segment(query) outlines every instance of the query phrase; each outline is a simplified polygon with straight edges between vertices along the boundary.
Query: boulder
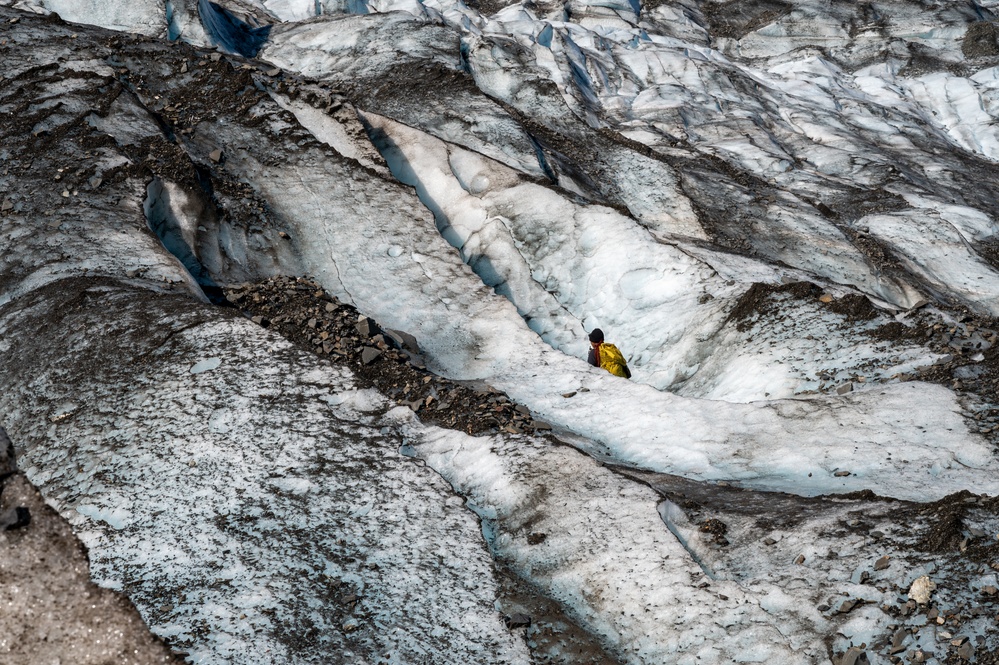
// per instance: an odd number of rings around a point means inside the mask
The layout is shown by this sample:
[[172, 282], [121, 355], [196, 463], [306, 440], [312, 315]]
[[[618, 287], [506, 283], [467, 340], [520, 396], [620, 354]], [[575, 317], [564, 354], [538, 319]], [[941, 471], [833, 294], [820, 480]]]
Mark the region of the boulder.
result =
[[908, 597], [919, 604], [927, 604], [933, 591], [936, 589], [936, 584], [927, 576], [921, 576], [913, 582], [908, 593]]

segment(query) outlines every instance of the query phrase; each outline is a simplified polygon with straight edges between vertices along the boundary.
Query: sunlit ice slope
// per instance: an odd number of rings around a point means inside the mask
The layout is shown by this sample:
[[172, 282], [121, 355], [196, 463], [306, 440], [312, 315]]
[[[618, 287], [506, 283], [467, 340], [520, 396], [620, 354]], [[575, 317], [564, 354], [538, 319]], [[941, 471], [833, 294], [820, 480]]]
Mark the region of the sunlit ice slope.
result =
[[[893, 4], [892, 10], [823, 4], [604, 6], [317, 3], [103, 3], [84, 15], [55, 3], [21, 2], [5, 12], [2, 318], [8, 427], [25, 441], [27, 470], [84, 534], [103, 580], [128, 591], [160, 634], [172, 636], [200, 662], [289, 662], [388, 653], [399, 662], [528, 662], [532, 654], [503, 628], [494, 606], [502, 594], [492, 561], [506, 562], [623, 662], [720, 661], [822, 662], [830, 631], [841, 651], [890, 624], [873, 606], [895, 600], [858, 582], [863, 552], [844, 547], [844, 560], [792, 588], [763, 554], [733, 562], [694, 546], [682, 509], [596, 462], [808, 496], [857, 490], [926, 502], [963, 489], [996, 494], [995, 445], [967, 428], [966, 406], [944, 385], [897, 380], [941, 359], [919, 342], [888, 343], [872, 333], [887, 325], [995, 314], [993, 77], [989, 10]], [[434, 371], [502, 389], [586, 453], [506, 436], [477, 438], [423, 426], [342, 371], [323, 366], [247, 321], [205, 305], [210, 288], [278, 273], [307, 274], [384, 325], [414, 334]], [[600, 326], [631, 360], [635, 380], [626, 382], [585, 364], [586, 333]], [[811, 610], [838, 582], [871, 605], [848, 621]], [[369, 600], [363, 624], [330, 607], [327, 588], [348, 583]], [[167, 43], [169, 38], [241, 50], [241, 30], [262, 42], [257, 61]], [[157, 37], [146, 41], [31, 16], [25, 8]], [[828, 304], [866, 296], [878, 307], [860, 321]], [[830, 377], [858, 376], [853, 393], [830, 396]], [[766, 308], [752, 299], [759, 282], [774, 287]], [[913, 571], [888, 568], [894, 584], [909, 585]], [[173, 548], [161, 547], [184, 527], [194, 535]], [[805, 531], [824, 535], [828, 511]], [[169, 254], [147, 225], [175, 241]], [[130, 357], [127, 373], [109, 361]]]

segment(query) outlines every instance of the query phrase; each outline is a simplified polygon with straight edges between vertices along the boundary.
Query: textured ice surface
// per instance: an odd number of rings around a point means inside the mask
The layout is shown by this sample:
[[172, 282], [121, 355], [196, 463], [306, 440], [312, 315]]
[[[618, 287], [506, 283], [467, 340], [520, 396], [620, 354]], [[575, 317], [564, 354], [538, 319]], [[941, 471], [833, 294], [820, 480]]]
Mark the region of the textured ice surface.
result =
[[[240, 16], [292, 21], [272, 28], [259, 65], [167, 43], [141, 41], [29, 17], [3, 26], [0, 312], [0, 410], [24, 446], [25, 469], [85, 537], [101, 582], [128, 592], [156, 631], [204, 662], [362, 662], [528, 662], [527, 646], [502, 625], [492, 558], [561, 607], [626, 663], [743, 660], [816, 663], [837, 652], [890, 629], [878, 607], [917, 572], [894, 566], [878, 588], [853, 580], [871, 565], [862, 540], [827, 535], [846, 518], [831, 508], [766, 552], [753, 543], [729, 556], [703, 544], [685, 510], [594, 461], [712, 481], [808, 496], [862, 490], [925, 502], [959, 490], [999, 492], [995, 447], [969, 431], [955, 394], [941, 385], [885, 382], [937, 360], [917, 344], [884, 345], [864, 334], [926, 298], [992, 315], [999, 310], [990, 243], [995, 242], [995, 62], [963, 57], [962, 39], [974, 10], [901, 3], [881, 19], [852, 3], [773, 3], [774, 12], [714, 5], [635, 7], [629, 3], [513, 4], [326, 2], [315, 19], [306, 3], [225, 3]], [[195, 279], [149, 229], [156, 218], [172, 229], [215, 280], [229, 283], [280, 272], [313, 274], [330, 290], [385, 325], [415, 334], [433, 369], [452, 378], [486, 381], [529, 408], [580, 450], [502, 435], [477, 439], [421, 426], [343, 371], [320, 364], [248, 321], [204, 305]], [[774, 295], [775, 311], [729, 320], [753, 282], [779, 283], [810, 279], [835, 296], [865, 293], [889, 308], [858, 324], [824, 308], [815, 296]], [[636, 381], [624, 381], [586, 365], [584, 335], [598, 325], [631, 358]], [[170, 36], [204, 44], [192, 2], [170, 3]], [[870, 379], [845, 396], [802, 396], [832, 376], [846, 380], [862, 372]], [[815, 605], [845, 591], [868, 603], [846, 616], [823, 614]], [[748, 542], [753, 517], [732, 518], [732, 541]], [[808, 570], [787, 569], [800, 554]]]
[[151, 636], [134, 606], [122, 595], [96, 585], [90, 579], [87, 554], [68, 524], [19, 473], [2, 480], [1, 513], [20, 508], [29, 510], [30, 523], [21, 529], [0, 532], [0, 599], [5, 610], [0, 616], [0, 658], [6, 663], [45, 663], [68, 662], [91, 665], [113, 662], [125, 665], [143, 665], [179, 663], [162, 642]]
[[666, 530], [655, 508], [659, 498], [649, 489], [626, 480], [568, 447], [553, 449], [538, 439], [477, 437], [431, 429], [416, 439], [416, 453], [466, 495], [485, 522], [484, 530], [496, 556], [531, 578], [545, 593], [568, 605], [579, 622], [614, 646], [611, 650], [630, 663], [662, 663], [728, 662], [752, 656], [752, 661], [774, 659], [791, 664], [821, 661], [825, 651], [820, 639], [799, 640], [797, 630], [775, 625], [762, 606], [760, 595], [723, 580], [700, 586], [709, 577], [687, 553], [682, 543]]
[[166, 36], [167, 30], [165, 5], [163, 0], [9, 0], [6, 4], [12, 4], [21, 9], [55, 13], [65, 20], [71, 22], [100, 26], [108, 28], [158, 37]]
[[[18, 379], [26, 389], [6, 391], [1, 404], [12, 432], [26, 441], [24, 467], [70, 520], [90, 550], [93, 574], [102, 584], [126, 591], [158, 633], [190, 653], [194, 662], [271, 663], [329, 662], [330, 656], [356, 662], [390, 652], [390, 662], [528, 662], [524, 646], [502, 627], [488, 552], [481, 542], [477, 522], [435, 472], [399, 454], [403, 434], [379, 420], [387, 405], [378, 394], [357, 388], [349, 376], [314, 361], [241, 317], [219, 316], [180, 296], [155, 297], [116, 285], [82, 281], [41, 290], [7, 311], [1, 328], [16, 357], [39, 362], [5, 362], [5, 376]], [[13, 333], [31, 321], [35, 327], [55, 316], [62, 334], [45, 341]], [[74, 410], [53, 418], [59, 403], [85, 393]], [[46, 350], [77, 361], [48, 363]], [[94, 365], [90, 358], [121, 358], [121, 363]], [[105, 318], [106, 307], [122, 312], [112, 322]], [[101, 326], [100, 337], [84, 333], [88, 326]], [[212, 371], [193, 371], [212, 359]], [[340, 599], [350, 595], [359, 598], [355, 606]]]
[[[702, 478], [736, 477], [751, 486], [821, 493], [869, 487], [889, 496], [913, 497], [927, 492], [920, 479], [932, 477], [937, 496], [966, 486], [968, 473], [984, 488], [995, 486], [989, 470], [997, 463], [985, 442], [972, 439], [957, 412], [956, 404], [946, 389], [921, 384], [891, 385], [844, 398], [826, 397], [782, 403], [735, 404], [681, 399], [645, 385], [616, 379], [544, 344], [508, 300], [491, 293], [438, 232], [434, 222], [412, 193], [359, 169], [355, 163], [300, 142], [285, 168], [269, 168], [264, 163], [288, 150], [280, 131], [250, 129], [231, 122], [198, 129], [190, 143], [203, 155], [220, 144], [228, 155], [224, 168], [252, 181], [295, 238], [309, 239], [296, 245], [308, 272], [389, 327], [415, 332], [437, 369], [456, 378], [485, 380], [506, 392], [551, 423], [600, 443], [617, 459], [656, 470]], [[544, 268], [569, 271], [575, 279], [595, 279], [620, 267], [628, 254], [617, 233], [613, 243], [594, 243], [592, 251], [607, 249], [609, 257], [577, 267], [556, 254]], [[708, 267], [650, 241], [654, 250], [672, 254], [678, 280], [689, 279], [682, 267], [711, 279]], [[682, 312], [720, 316], [718, 307], [678, 288]], [[621, 278], [639, 303], [647, 291], [657, 298], [657, 281]], [[885, 461], [877, 451], [891, 440], [907, 461]], [[273, 113], [274, 104], [267, 98], [252, 108], [255, 116]], [[856, 455], [854, 475], [846, 478], [832, 476]], [[327, 220], [348, 216], [360, 221], [355, 226], [330, 225]], [[552, 249], [577, 251], [561, 234]], [[546, 224], [567, 223], [566, 216], [555, 214]], [[583, 217], [601, 219], [597, 210], [589, 207]], [[568, 335], [582, 335], [578, 328], [568, 328]], [[746, 372], [745, 362], [731, 371]], [[351, 183], [367, 182], [364, 191]], [[899, 412], [902, 403], [915, 407]], [[631, 355], [627, 338], [622, 346]]]

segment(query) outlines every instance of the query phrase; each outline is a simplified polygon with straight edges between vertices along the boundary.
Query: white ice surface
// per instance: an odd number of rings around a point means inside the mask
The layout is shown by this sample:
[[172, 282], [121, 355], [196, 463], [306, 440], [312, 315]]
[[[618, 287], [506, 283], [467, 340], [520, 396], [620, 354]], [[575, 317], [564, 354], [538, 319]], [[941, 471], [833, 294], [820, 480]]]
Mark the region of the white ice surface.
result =
[[899, 364], [895, 352], [873, 348], [867, 341], [838, 339], [823, 329], [835, 325], [834, 316], [820, 322], [802, 305], [795, 305], [795, 320], [809, 320], [797, 330], [779, 332], [786, 354], [774, 349], [768, 332], [756, 342], [726, 326], [728, 313], [746, 288], [732, 283], [775, 282], [791, 276], [758, 269], [752, 262], [661, 243], [633, 220], [609, 208], [576, 204], [558, 191], [526, 181], [508, 167], [369, 112], [365, 118], [384, 138], [379, 145], [396, 178], [413, 186], [434, 213], [442, 236], [461, 251], [462, 259], [495, 291], [511, 300], [531, 328], [553, 347], [583, 358], [587, 347], [584, 331], [599, 327], [615, 331], [615, 339], [634, 368], [636, 379], [660, 389], [681, 390], [684, 395], [739, 401], [792, 396], [805, 389], [803, 376], [833, 362], [850, 363], [879, 357], [883, 365]]
[[[434, 472], [398, 454], [402, 438], [378, 419], [387, 406], [379, 394], [357, 388], [348, 374], [316, 365], [310, 357], [244, 319], [228, 319], [187, 326], [163, 344], [146, 347], [142, 367], [121, 383], [110, 373], [94, 373], [84, 401], [55, 424], [48, 418], [49, 400], [66, 391], [64, 382], [36, 374], [32, 394], [7, 390], [0, 401], [9, 427], [27, 444], [22, 457], [25, 471], [69, 519], [90, 551], [92, 575], [103, 585], [127, 590], [155, 631], [189, 652], [193, 663], [323, 663], [333, 652], [350, 661], [355, 651], [389, 655], [388, 663], [434, 662], [529, 663], [524, 642], [506, 630], [494, 605], [496, 591], [489, 554], [482, 544], [478, 523]], [[77, 332], [62, 341], [78, 358], [100, 351]], [[341, 582], [361, 599], [351, 612], [335, 601]], [[141, 305], [117, 321], [128, 329]], [[110, 346], [123, 339], [122, 328], [112, 327]], [[124, 293], [107, 292], [116, 302]], [[124, 297], [134, 303], [135, 290]]]
[[[459, 432], [427, 428], [410, 429], [416, 453], [462, 493], [485, 522], [485, 531], [494, 554], [530, 578], [547, 595], [568, 606], [574, 618], [611, 645], [611, 650], [628, 663], [764, 662], [799, 663], [821, 662], [825, 653], [820, 639], [803, 637], [802, 626], [776, 622], [766, 610], [759, 593], [748, 593], [740, 585], [720, 580], [701, 589], [699, 582], [709, 579], [665, 526], [656, 510], [657, 496], [645, 487], [623, 479], [570, 448], [552, 448], [539, 440], [516, 437], [470, 437]], [[528, 537], [535, 533], [546, 534], [541, 544], [531, 544]]]
[[132, 32], [158, 37], [166, 36], [167, 27], [165, 6], [163, 0], [20, 0], [16, 6], [26, 9], [36, 8], [56, 13], [66, 21], [99, 26], [121, 31]]
[[[441, 236], [429, 214], [421, 211], [415, 196], [344, 168], [335, 160], [320, 161], [314, 152], [301, 152], [293, 167], [275, 168], [264, 166], [264, 154], [275, 154], [265, 141], [249, 140], [236, 129], [218, 125], [211, 130], [211, 145], [241, 145], [243, 150], [228, 150], [227, 167], [253, 183], [298, 238], [309, 238], [297, 247], [309, 272], [384, 325], [415, 334], [435, 367], [454, 378], [486, 380], [554, 425], [592, 440], [617, 461], [700, 479], [736, 479], [747, 486], [814, 494], [870, 489], [882, 495], [925, 499], [972, 486], [983, 492], [999, 485], [995, 475], [997, 460], [985, 441], [968, 432], [952, 393], [941, 387], [917, 383], [883, 386], [846, 396], [741, 404], [681, 398], [638, 383], [617, 379], [549, 346], [530, 330], [510, 301], [491, 293]], [[612, 245], [606, 258], [574, 269], [558, 254], [548, 269], [568, 269], [581, 284], [589, 274], [620, 274], [623, 257]], [[715, 307], [684, 294], [686, 308], [676, 314], [692, 316]], [[337, 196], [317, 183], [340, 183], [351, 196]], [[368, 178], [363, 196], [350, 184], [350, 178]], [[687, 257], [675, 257], [696, 270], [711, 272]], [[565, 238], [555, 235], [554, 249], [566, 251]], [[328, 219], [354, 218], [355, 223], [330, 225]], [[890, 444], [898, 454], [887, 460], [881, 451]], [[848, 477], [833, 476], [836, 470], [852, 471]], [[584, 235], [578, 253], [587, 254]]]
[[[577, 3], [569, 14], [544, 15], [513, 5], [489, 17], [449, 0], [420, 3], [358, 3], [353, 9], [329, 2], [321, 21], [314, 20], [318, 5], [306, 0], [270, 0], [260, 5], [281, 21], [310, 23], [275, 30], [263, 57], [310, 76], [347, 76], [362, 51], [366, 62], [386, 56], [371, 38], [373, 25], [424, 25], [428, 15], [439, 16], [463, 39], [472, 74], [479, 88], [523, 111], [538, 112], [523, 82], [535, 78], [552, 80], [569, 109], [592, 124], [608, 123], [638, 141], [662, 150], [671, 134], [685, 137], [697, 149], [714, 154], [761, 177], [822, 187], [822, 178], [852, 178], [869, 183], [877, 166], [892, 163], [891, 150], [904, 148], [930, 157], [934, 151], [908, 142], [905, 135], [929, 128], [938, 140], [993, 160], [997, 153], [995, 73], [988, 68], [968, 78], [939, 72], [906, 77], [891, 63], [870, 65], [870, 54], [881, 48], [892, 54], [919, 47], [948, 63], [958, 61], [968, 17], [954, 8], [901, 5], [881, 19], [880, 29], [846, 30], [848, 25], [864, 25], [853, 8], [804, 1], [737, 39], [720, 39], [717, 51], [704, 46], [702, 33], [691, 29], [673, 29], [656, 20], [643, 27], [630, 4]], [[783, 204], [772, 213], [775, 224], [784, 229], [784, 247], [768, 247], [773, 258], [833, 280], [852, 284], [872, 295], [906, 308], [920, 299], [906, 284], [885, 284], [869, 275], [863, 258], [818, 216], [802, 215]], [[667, 232], [699, 236], [703, 233], [670, 172], [651, 161], [615, 162], [607, 177], [623, 174], [614, 185], [634, 216], [653, 227], [663, 225]], [[102, 3], [100, 8], [46, 0], [45, 5], [69, 18], [120, 29], [144, 30], [164, 8], [152, 0], [141, 6]], [[454, 67], [453, 55], [420, 44], [419, 39], [392, 39], [405, 54]], [[989, 314], [997, 314], [991, 301], [970, 294], [964, 284], [932, 286]], [[799, 237], [825, 237], [835, 258], [823, 261], [821, 252], [798, 252]], [[823, 44], [843, 60], [865, 62], [854, 74], [814, 50]], [[468, 128], [450, 126], [437, 136], [466, 145]], [[536, 171], [527, 154], [506, 154], [505, 163]], [[336, 13], [360, 8], [376, 16], [346, 17]], [[176, 2], [176, 16], [189, 16], [188, 0]], [[928, 231], [913, 242], [935, 243], [935, 233]], [[870, 142], [874, 131], [881, 145]]]
[[914, 273], [919, 274], [941, 294], [950, 293], [959, 294], [964, 301], [974, 303], [980, 310], [999, 311], [999, 272], [980, 257], [969, 245], [969, 239], [960, 226], [949, 220], [945, 212], [915, 211], [911, 213], [897, 213], [890, 215], [871, 215], [858, 220], [857, 224], [896, 249]]

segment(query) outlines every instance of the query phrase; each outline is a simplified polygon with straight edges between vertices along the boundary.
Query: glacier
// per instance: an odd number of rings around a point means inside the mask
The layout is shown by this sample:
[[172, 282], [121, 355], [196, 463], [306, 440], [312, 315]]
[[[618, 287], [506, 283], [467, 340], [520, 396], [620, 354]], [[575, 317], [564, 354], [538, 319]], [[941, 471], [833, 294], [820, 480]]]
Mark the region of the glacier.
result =
[[[999, 40], [994, 3], [658, 2], [482, 2], [355, 0], [104, 1], [0, 0], [0, 377], [0, 421], [15, 442], [23, 471], [89, 548], [93, 580], [130, 598], [154, 633], [193, 663], [713, 662], [848, 663], [987, 661], [999, 651], [996, 598], [999, 409], [993, 370], [999, 323], [996, 184]], [[476, 435], [431, 424], [342, 365], [318, 358], [225, 304], [225, 289], [279, 275], [309, 276], [327, 293], [388, 328], [412, 334], [432, 375], [500, 392], [551, 427], [551, 436], [496, 430]], [[588, 366], [586, 333], [599, 326], [630, 360], [633, 382]], [[938, 585], [930, 607], [908, 600], [909, 586], [925, 574]]]

